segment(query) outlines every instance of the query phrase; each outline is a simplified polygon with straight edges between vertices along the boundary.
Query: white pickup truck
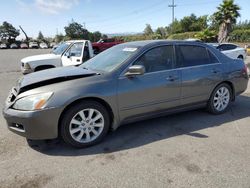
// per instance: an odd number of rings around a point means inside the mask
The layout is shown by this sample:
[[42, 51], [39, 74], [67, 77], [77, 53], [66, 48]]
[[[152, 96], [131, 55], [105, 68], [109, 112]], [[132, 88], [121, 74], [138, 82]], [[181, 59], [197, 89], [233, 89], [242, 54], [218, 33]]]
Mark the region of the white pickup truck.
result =
[[67, 41], [61, 44], [49, 54], [38, 55], [27, 57], [21, 60], [21, 70], [23, 74], [27, 74], [33, 72], [62, 66], [66, 66], [79, 65], [86, 61], [94, 56], [92, 45], [90, 41], [86, 40], [73, 40], [71, 41]]

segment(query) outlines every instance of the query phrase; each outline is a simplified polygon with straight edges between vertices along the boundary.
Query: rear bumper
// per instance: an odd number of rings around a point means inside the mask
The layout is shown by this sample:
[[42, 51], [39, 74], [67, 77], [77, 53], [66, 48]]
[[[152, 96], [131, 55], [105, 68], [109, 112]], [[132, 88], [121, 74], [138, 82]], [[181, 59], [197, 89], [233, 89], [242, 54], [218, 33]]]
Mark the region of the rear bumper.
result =
[[51, 109], [46, 109], [38, 111], [23, 111], [11, 109], [4, 109], [3, 111], [3, 115], [6, 120], [7, 124], [9, 130], [19, 135], [27, 138], [30, 139], [36, 140], [53, 139], [58, 137], [58, 123], [62, 110], [58, 108], [49, 108]]

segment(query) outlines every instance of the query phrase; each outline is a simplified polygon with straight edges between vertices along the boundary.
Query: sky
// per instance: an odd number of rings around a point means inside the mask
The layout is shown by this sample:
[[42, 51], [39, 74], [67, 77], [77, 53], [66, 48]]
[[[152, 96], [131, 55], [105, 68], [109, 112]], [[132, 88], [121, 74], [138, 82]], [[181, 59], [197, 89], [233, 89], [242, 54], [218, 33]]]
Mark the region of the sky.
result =
[[[13, 24], [17, 29], [20, 24], [30, 38], [31, 37], [36, 38], [40, 30], [44, 34], [42, 35], [52, 37], [59, 33], [64, 34], [64, 27], [68, 25], [73, 20], [85, 26], [90, 32], [99, 31], [108, 34], [134, 32], [142, 32], [144, 29], [146, 24], [151, 24], [152, 28], [155, 29], [161, 26], [166, 26], [170, 24], [172, 20], [172, 9], [168, 5], [172, 3], [172, 0], [10, 0], [6, 1], [1, 1], [0, 10], [0, 25], [4, 20]], [[223, 0], [175, 0], [176, 7], [175, 10], [175, 18], [180, 19], [193, 13], [198, 16], [205, 15], [210, 15], [217, 10], [215, 9]], [[241, 16], [238, 21], [250, 20], [250, 7], [249, 0], [235, 0], [235, 3], [239, 5], [241, 8], [240, 12]], [[22, 33], [19, 38], [25, 38]]]

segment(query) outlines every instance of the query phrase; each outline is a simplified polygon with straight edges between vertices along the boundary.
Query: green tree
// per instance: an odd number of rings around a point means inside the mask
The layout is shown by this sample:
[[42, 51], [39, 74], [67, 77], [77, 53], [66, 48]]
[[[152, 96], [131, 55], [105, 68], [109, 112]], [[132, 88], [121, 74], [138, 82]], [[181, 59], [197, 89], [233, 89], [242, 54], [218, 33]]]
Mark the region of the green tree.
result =
[[204, 42], [216, 42], [216, 36], [217, 38], [216, 33], [215, 31], [208, 30], [210, 29], [206, 29], [202, 31], [197, 33], [195, 36], [195, 38], [197, 38]]
[[188, 32], [197, 31], [201, 31], [207, 28], [208, 27], [207, 20], [208, 20], [206, 15], [204, 16], [197, 17], [195, 14], [191, 14], [190, 16], [186, 16], [182, 19], [180, 21], [181, 28], [182, 32]]
[[9, 43], [13, 41], [15, 41], [16, 37], [19, 36], [20, 33], [18, 29], [17, 29], [11, 24], [5, 21], [1, 26], [0, 24], [0, 38], [6, 40], [8, 40]]
[[246, 21], [241, 21], [234, 26], [233, 28], [236, 29], [242, 29], [243, 30], [250, 29], [250, 20], [244, 20]]
[[177, 33], [181, 33], [184, 32], [182, 28], [182, 26], [178, 20], [176, 18], [173, 23], [171, 23], [167, 28], [166, 26], [167, 33], [173, 34]]
[[101, 38], [103, 39], [107, 39], [109, 37], [105, 34], [103, 34]]
[[218, 7], [217, 8], [217, 12], [216, 12], [213, 14], [214, 22], [217, 22], [220, 26], [219, 25], [218, 41], [219, 43], [223, 42], [227, 42], [229, 39], [229, 35], [232, 30], [232, 26], [236, 23], [236, 19], [240, 16], [239, 9], [240, 11], [240, 7], [236, 4], [234, 4], [234, 0], [223, 0], [223, 3]]
[[84, 39], [88, 40], [89, 39], [88, 32], [89, 34], [88, 30], [84, 29], [82, 25], [76, 22], [75, 23], [72, 19], [72, 21], [68, 26], [64, 27], [66, 35], [69, 39]]
[[155, 32], [156, 35], [160, 36], [161, 40], [162, 39], [166, 38], [167, 34], [166, 29], [163, 27], [158, 27]]
[[144, 34], [147, 35], [151, 35], [155, 33], [153, 31], [150, 24], [146, 24], [146, 28], [144, 30]]
[[93, 33], [93, 42], [96, 42], [101, 39], [99, 38], [102, 38], [102, 34], [98, 31], [97, 31]]
[[58, 43], [62, 42], [63, 41], [65, 36], [64, 35], [60, 33], [61, 34], [57, 34], [55, 37], [55, 42]]
[[38, 34], [37, 40], [41, 42], [42, 41], [44, 41], [44, 36], [40, 30]]

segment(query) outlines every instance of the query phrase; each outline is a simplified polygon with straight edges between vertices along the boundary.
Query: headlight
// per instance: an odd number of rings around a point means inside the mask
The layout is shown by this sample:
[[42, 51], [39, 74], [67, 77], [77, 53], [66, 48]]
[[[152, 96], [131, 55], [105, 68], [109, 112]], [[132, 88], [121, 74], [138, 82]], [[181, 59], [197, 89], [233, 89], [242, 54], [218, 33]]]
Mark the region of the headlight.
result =
[[25, 68], [23, 69], [31, 69], [30, 65], [28, 63], [24, 63], [23, 67]]
[[44, 108], [48, 100], [49, 100], [53, 93], [51, 92], [47, 92], [49, 93], [43, 93], [27, 96], [19, 99], [14, 103], [13, 108], [19, 110], [25, 110], [30, 111], [35, 110], [39, 110]]

